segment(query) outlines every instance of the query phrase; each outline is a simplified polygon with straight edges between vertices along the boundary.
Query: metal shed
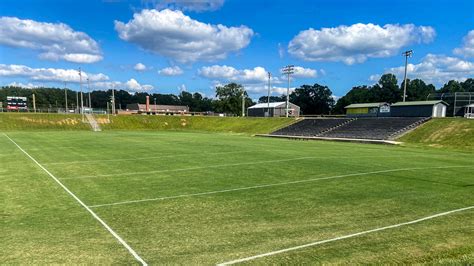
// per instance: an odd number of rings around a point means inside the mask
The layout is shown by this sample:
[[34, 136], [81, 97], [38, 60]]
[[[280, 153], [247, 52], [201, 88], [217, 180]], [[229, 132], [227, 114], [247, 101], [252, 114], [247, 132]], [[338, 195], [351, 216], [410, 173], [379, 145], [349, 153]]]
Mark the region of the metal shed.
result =
[[[286, 102], [275, 102], [271, 103], [260, 103], [247, 108], [247, 115], [253, 117], [279, 117], [286, 116]], [[298, 117], [300, 114], [300, 107], [290, 102], [289, 105], [289, 116], [294, 117]]]
[[399, 102], [395, 103], [391, 105], [391, 116], [394, 117], [446, 117], [446, 110], [448, 105], [446, 102], [439, 100], [435, 101], [421, 101]]
[[361, 103], [351, 104], [345, 107], [347, 116], [356, 117], [354, 116], [361, 117], [385, 117], [390, 116], [390, 104], [389, 104], [385, 102], [380, 102], [378, 103]]

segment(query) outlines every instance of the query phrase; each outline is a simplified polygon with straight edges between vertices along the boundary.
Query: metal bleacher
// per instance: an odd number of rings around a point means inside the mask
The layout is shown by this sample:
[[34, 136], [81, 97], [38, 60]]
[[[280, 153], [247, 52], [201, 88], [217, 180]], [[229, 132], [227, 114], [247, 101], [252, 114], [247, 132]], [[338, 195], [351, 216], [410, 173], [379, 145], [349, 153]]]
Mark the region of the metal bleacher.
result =
[[287, 127], [278, 130], [272, 133], [272, 135], [280, 135], [303, 136], [318, 136], [319, 134], [353, 120], [349, 118], [320, 118], [316, 119], [312, 118], [307, 118], [302, 120]]
[[359, 118], [354, 120], [347, 124], [320, 135], [321, 137], [340, 138], [366, 139], [387, 140], [395, 136], [396, 133], [401, 133], [420, 124], [426, 120], [426, 118], [414, 117], [388, 117], [384, 118]]
[[430, 119], [426, 117], [367, 117], [365, 118], [330, 118], [308, 119], [304, 119], [285, 128], [280, 129], [270, 134], [276, 136], [293, 136], [316, 137], [342, 139], [355, 139], [378, 140], [391, 140], [407, 131], [420, 125]]

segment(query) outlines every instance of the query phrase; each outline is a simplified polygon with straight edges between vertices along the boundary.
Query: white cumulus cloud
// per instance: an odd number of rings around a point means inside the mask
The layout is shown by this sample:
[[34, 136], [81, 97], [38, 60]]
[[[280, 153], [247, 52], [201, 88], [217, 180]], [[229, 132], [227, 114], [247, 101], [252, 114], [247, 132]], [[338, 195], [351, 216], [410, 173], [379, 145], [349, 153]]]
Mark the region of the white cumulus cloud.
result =
[[36, 85], [32, 83], [28, 83], [24, 84], [26, 83], [16, 82], [11, 82], [13, 83], [9, 83], [7, 86], [19, 87], [24, 88], [28, 88], [30, 89], [40, 87], [40, 85], [36, 84]]
[[300, 66], [295, 66], [294, 69], [294, 74], [292, 75], [293, 77], [302, 78], [313, 78], [317, 77], [317, 70], [309, 68], [305, 68]]
[[[23, 65], [12, 65], [0, 64], [0, 77], [23, 77], [34, 81], [69, 82], [80, 83], [80, 78], [78, 70], [72, 69], [46, 68], [33, 68]], [[93, 74], [85, 72], [82, 72], [82, 79], [84, 83], [88, 77], [91, 82], [110, 80], [108, 76], [102, 73], [97, 74]]]
[[372, 57], [375, 58], [392, 56], [398, 54], [401, 48], [414, 43], [428, 43], [432, 41], [436, 34], [434, 28], [427, 26], [416, 26], [412, 24], [399, 25], [397, 24], [389, 24], [382, 26], [369, 23], [369, 24], [358, 23], [350, 26], [343, 25], [332, 28], [324, 28], [317, 30], [311, 28], [307, 30], [302, 31], [291, 40], [288, 46], [288, 53], [295, 57], [307, 61], [341, 61], [347, 64], [361, 63]]
[[[463, 81], [474, 76], [474, 63], [469, 61], [463, 60], [459, 58], [442, 55], [428, 54], [417, 64], [408, 64], [407, 68], [408, 74], [408, 78], [413, 79], [421, 79], [429, 83], [433, 83], [437, 85], [441, 85], [451, 80]], [[392, 73], [396, 75], [400, 81], [403, 80], [404, 70], [404, 66], [396, 67], [387, 69], [384, 73]], [[369, 79], [376, 82], [381, 75], [375, 74], [376, 75], [371, 75]]]
[[462, 47], [458, 48], [455, 48], [453, 51], [455, 54], [464, 56], [465, 57], [474, 57], [474, 30], [472, 30], [468, 32], [468, 33], [463, 39], [463, 43]]
[[25, 20], [14, 17], [0, 17], [0, 44], [15, 47], [34, 49], [40, 51], [39, 58], [49, 60], [63, 60], [78, 63], [93, 63], [103, 59], [98, 43], [84, 32], [75, 31], [67, 25], [62, 23], [48, 23], [25, 19]]
[[239, 51], [248, 45], [253, 34], [253, 30], [245, 26], [235, 27], [228, 27], [220, 24], [216, 25], [203, 23], [193, 19], [185, 15], [179, 10], [175, 11], [167, 9], [159, 11], [146, 9], [134, 14], [133, 19], [126, 23], [115, 21], [115, 28], [121, 39], [137, 45], [145, 50], [150, 51], [182, 63], [191, 63], [197, 61], [214, 61], [226, 58], [229, 53]]
[[173, 9], [188, 11], [200, 12], [209, 11], [214, 11], [219, 9], [224, 5], [224, 0], [146, 0], [142, 2], [144, 2], [145, 6], [150, 7], [150, 6], [157, 9], [166, 9], [164, 8]]
[[142, 63], [138, 63], [134, 66], [134, 70], [139, 71], [143, 71], [147, 70], [147, 67]]
[[167, 67], [160, 70], [157, 72], [161, 75], [168, 76], [175, 76], [183, 74], [183, 70], [178, 66], [174, 66], [170, 67]]
[[[245, 84], [250, 84], [266, 82], [268, 79], [268, 71], [264, 68], [259, 66], [252, 69], [247, 69], [239, 70], [233, 67], [224, 65], [215, 65], [203, 67], [198, 70], [198, 74], [203, 77], [210, 79], [215, 79], [223, 81], [228, 81], [237, 82]], [[278, 79], [274, 77], [272, 82], [278, 81]]]
[[[268, 87], [261, 85], [261, 86], [255, 85], [257, 86], [245, 86], [246, 91], [252, 94], [265, 94], [265, 96], [268, 92]], [[279, 96], [282, 95], [286, 95], [287, 91], [287, 87], [272, 86], [271, 89], [270, 94]], [[290, 87], [289, 91], [291, 95], [291, 93], [297, 88], [293, 87]]]
[[131, 79], [124, 83], [125, 88], [132, 91], [145, 91], [152, 90], [154, 86], [150, 85], [143, 85], [141, 84], [136, 80], [132, 78], [133, 79]]
[[126, 82], [114, 81], [96, 82], [90, 85], [96, 88], [104, 89], [106, 90], [111, 89], [120, 90], [124, 90], [132, 92], [140, 92], [152, 90], [155, 86], [144, 84], [140, 84], [136, 79], [132, 78]]

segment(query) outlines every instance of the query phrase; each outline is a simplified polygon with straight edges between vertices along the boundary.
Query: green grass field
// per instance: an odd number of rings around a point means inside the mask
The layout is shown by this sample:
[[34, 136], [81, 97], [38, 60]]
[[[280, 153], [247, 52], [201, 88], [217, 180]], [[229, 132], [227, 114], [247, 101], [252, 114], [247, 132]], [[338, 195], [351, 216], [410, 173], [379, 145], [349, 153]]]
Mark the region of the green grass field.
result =
[[[107, 131], [96, 133], [88, 131], [5, 131], [6, 135], [0, 133], [0, 166], [2, 209], [1, 260], [3, 264], [131, 264], [138, 261], [95, 218], [13, 143], [9, 137], [57, 178], [130, 245], [142, 259], [151, 264], [216, 264], [416, 220], [428, 216], [474, 205], [474, 168], [472, 151], [458, 151], [427, 147], [423, 148], [347, 143], [274, 139], [231, 134], [166, 131]], [[376, 263], [474, 263], [474, 208], [416, 223], [246, 261], [251, 264]]]

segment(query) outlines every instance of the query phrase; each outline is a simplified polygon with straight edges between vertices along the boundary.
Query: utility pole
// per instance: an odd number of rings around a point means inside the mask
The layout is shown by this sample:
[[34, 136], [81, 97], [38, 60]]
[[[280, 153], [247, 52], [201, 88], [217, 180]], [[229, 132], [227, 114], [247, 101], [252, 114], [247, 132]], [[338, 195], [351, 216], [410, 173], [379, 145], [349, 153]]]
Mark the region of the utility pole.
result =
[[81, 109], [80, 111], [82, 115], [82, 119], [84, 123], [84, 114], [83, 107], [84, 109], [83, 98], [82, 81], [82, 75], [81, 68], [79, 68], [80, 84], [80, 93]]
[[88, 97], [89, 103], [89, 108], [91, 112], [92, 110], [91, 98], [91, 94], [90, 85], [89, 78], [87, 78], [88, 88], [88, 95], [89, 93]]
[[267, 104], [267, 115], [269, 118], [270, 114], [270, 101], [271, 85], [271, 74], [272, 73], [268, 72], [268, 87]]
[[111, 101], [112, 99], [111, 105], [112, 103], [112, 113], [114, 117], [115, 115], [115, 103], [114, 88], [114, 83], [112, 86], [112, 97]]
[[65, 92], [65, 112], [68, 113], [68, 109], [67, 94], [67, 84], [65, 80], [64, 84]]
[[288, 82], [286, 102], [286, 117], [289, 117], [289, 99], [290, 81], [290, 77], [293, 73], [294, 75], [294, 65], [288, 65], [283, 68], [282, 72], [287, 75]]
[[36, 102], [35, 95], [33, 92], [32, 97], [33, 101], [33, 105], [34, 113], [36, 113]]
[[408, 57], [411, 57], [413, 53], [413, 50], [408, 50], [401, 54], [405, 56], [405, 64], [404, 81], [404, 85], [403, 102], [407, 101], [406, 100], [406, 96], [407, 90], [406, 92], [407, 84], [407, 67]]
[[245, 91], [242, 87], [242, 117], [245, 117], [245, 93], [244, 95]]
[[76, 112], [79, 113], [79, 98], [77, 90], [76, 93]]
[[156, 114], [157, 108], [156, 104], [156, 100], [157, 100], [155, 96], [154, 99], [154, 106], [155, 116]]

